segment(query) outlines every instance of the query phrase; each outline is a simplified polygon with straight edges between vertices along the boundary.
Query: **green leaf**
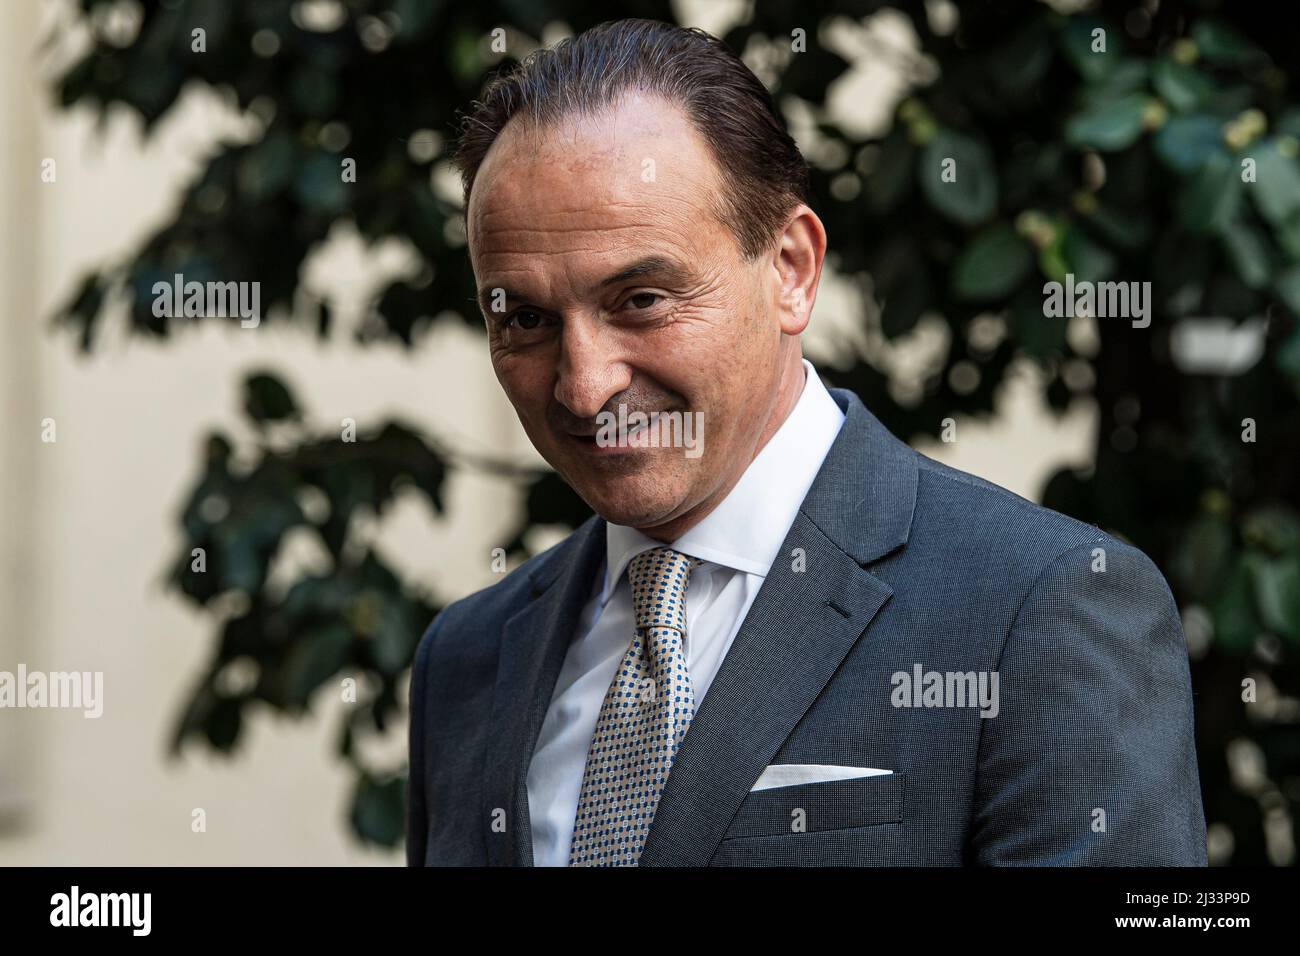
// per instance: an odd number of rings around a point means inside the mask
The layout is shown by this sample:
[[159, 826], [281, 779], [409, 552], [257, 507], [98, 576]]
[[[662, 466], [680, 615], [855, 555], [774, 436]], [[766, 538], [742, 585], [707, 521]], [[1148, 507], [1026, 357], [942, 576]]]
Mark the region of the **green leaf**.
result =
[[1213, 155], [1224, 152], [1222, 122], [1214, 117], [1199, 115], [1177, 116], [1167, 121], [1155, 134], [1152, 144], [1156, 157], [1168, 167], [1183, 175], [1190, 175], [1203, 166]]
[[1295, 314], [1300, 315], [1300, 265], [1290, 267], [1277, 275], [1274, 280], [1273, 289], [1286, 306]]
[[1144, 94], [1128, 94], [1118, 99], [1099, 104], [1069, 119], [1066, 124], [1065, 133], [1066, 141], [1077, 148], [1116, 151], [1126, 148], [1136, 141], [1142, 131], [1143, 116], [1148, 100]]
[[1066, 271], [1074, 274], [1077, 281], [1099, 282], [1108, 279], [1114, 272], [1116, 265], [1116, 258], [1109, 250], [1090, 239], [1080, 227], [1072, 223], [1061, 232], [1060, 245], [1060, 253], [1066, 267]]
[[882, 331], [886, 338], [891, 340], [907, 333], [913, 328], [921, 315], [932, 304], [933, 296], [926, 272], [921, 268], [917, 267], [908, 270], [895, 281], [881, 302], [881, 321]]
[[268, 422], [300, 418], [300, 411], [287, 386], [275, 376], [265, 373], [254, 373], [245, 380], [245, 411], [254, 422], [261, 424]]
[[1286, 256], [1293, 262], [1300, 262], [1300, 214], [1294, 214], [1281, 223], [1273, 222], [1273, 232], [1278, 245]]
[[1191, 30], [1191, 38], [1195, 43], [1200, 54], [1208, 61], [1217, 65], [1234, 66], [1249, 62], [1265, 56], [1260, 49], [1252, 44], [1232, 27], [1222, 21], [1210, 19], [1197, 22]]
[[1243, 654], [1250, 650], [1259, 631], [1259, 625], [1256, 618], [1252, 579], [1244, 561], [1239, 560], [1224, 580], [1218, 595], [1211, 605], [1210, 610], [1214, 628], [1214, 642], [1229, 653]]
[[1300, 641], [1300, 556], [1292, 555], [1279, 559], [1270, 559], [1260, 553], [1248, 553], [1244, 559], [1249, 569], [1254, 587], [1254, 594], [1261, 622], [1270, 630], [1294, 641]]
[[409, 666], [426, 621], [418, 621], [413, 618], [411, 605], [397, 596], [389, 596], [382, 605], [379, 617], [379, 624], [374, 637], [372, 650], [377, 666], [385, 673], [396, 676]]
[[1132, 93], [1144, 93], [1148, 84], [1149, 70], [1146, 61], [1133, 58], [1125, 58], [1118, 61], [1106, 76], [1085, 86], [1080, 93], [1080, 104], [1089, 109], [1098, 107]]
[[1016, 343], [1025, 354], [1037, 359], [1045, 359], [1050, 355], [1064, 353], [1068, 318], [1044, 315], [1044, 301], [1040, 289], [1034, 288], [1017, 295], [1011, 307], [1011, 322]]
[[1013, 227], [1005, 223], [997, 223], [985, 229], [973, 237], [958, 257], [953, 267], [952, 287], [954, 295], [966, 301], [990, 301], [1002, 299], [1017, 287], [1032, 267], [1033, 257], [1031, 249]]
[[887, 339], [892, 339], [911, 330], [924, 310], [929, 307], [933, 299], [932, 283], [924, 257], [914, 241], [891, 237], [874, 250], [866, 265], [871, 281], [873, 297], [880, 302], [882, 330]]
[[1200, 513], [1186, 530], [1183, 546], [1175, 551], [1171, 563], [1171, 573], [1192, 600], [1203, 601], [1217, 590], [1228, 571], [1233, 552], [1233, 533], [1229, 522], [1220, 514]]
[[315, 152], [301, 164], [294, 186], [295, 196], [304, 207], [331, 216], [341, 213], [349, 203], [351, 185], [342, 180], [341, 157], [332, 153]]
[[461, 82], [468, 83], [477, 81], [484, 67], [484, 62], [480, 47], [483, 41], [479, 34], [468, 27], [461, 27], [456, 33], [450, 45], [450, 65], [453, 73]]
[[[1078, 15], [1067, 18], [1062, 29], [1061, 40], [1064, 53], [1085, 80], [1097, 82], [1112, 72], [1120, 59], [1119, 32], [1097, 17], [1089, 15]], [[1104, 43], [1104, 52], [1094, 49]], [[1103, 31], [1096, 35], [1097, 30]]]
[[[1269, 504], [1254, 509], [1244, 516], [1241, 522], [1242, 540], [1248, 545], [1262, 549], [1270, 554], [1279, 555], [1283, 553], [1300, 551], [1300, 518], [1295, 511], [1283, 505]], [[1291, 336], [1293, 340], [1300, 344], [1300, 329]]]
[[1271, 249], [1263, 233], [1247, 223], [1239, 221], [1232, 224], [1222, 233], [1221, 238], [1226, 253], [1240, 279], [1249, 289], [1260, 289], [1267, 285], [1272, 273], [1272, 254]]
[[863, 177], [863, 196], [869, 209], [878, 214], [892, 210], [909, 190], [913, 181], [916, 149], [901, 128], [896, 128], [879, 146], [874, 165]]
[[1189, 65], [1166, 58], [1158, 59], [1152, 69], [1152, 82], [1157, 92], [1174, 111], [1183, 113], [1197, 108], [1215, 93], [1216, 87], [1212, 78]]
[[1014, 33], [1009, 40], [997, 47], [988, 57], [987, 64], [999, 91], [1005, 96], [1012, 97], [1023, 96], [1042, 80], [1053, 59], [1051, 40], [1045, 20], [1041, 17], [1034, 17]]
[[1063, 243], [1067, 224], [1064, 219], [1055, 221], [1051, 241], [1040, 249], [1038, 259], [1039, 270], [1045, 278], [1057, 282], [1064, 282], [1066, 275], [1070, 270], [1070, 265], [1066, 262], [1063, 252]]
[[1276, 366], [1294, 382], [1300, 388], [1300, 326], [1296, 327], [1278, 350], [1275, 356]]
[[364, 840], [383, 846], [396, 846], [402, 838], [405, 824], [405, 800], [406, 778], [401, 775], [385, 781], [377, 780], [369, 775], [363, 775], [359, 780], [353, 799], [351, 814], [351, 823], [356, 833]]
[[1261, 215], [1272, 224], [1283, 223], [1293, 215], [1300, 212], [1300, 165], [1294, 157], [1285, 155], [1278, 147], [1276, 140], [1262, 140], [1252, 152], [1256, 161], [1256, 182], [1246, 184]]
[[1223, 152], [1211, 156], [1184, 189], [1178, 201], [1179, 216], [1184, 225], [1194, 233], [1209, 234], [1223, 231], [1236, 218], [1241, 202], [1241, 182], [1235, 162]]
[[1274, 133], [1278, 136], [1286, 136], [1300, 140], [1300, 106], [1289, 106], [1281, 112], [1274, 125]]
[[1151, 241], [1152, 229], [1150, 221], [1140, 212], [1102, 204], [1085, 221], [1099, 236], [1112, 246], [1128, 252], [1135, 252], [1145, 247]]
[[315, 628], [301, 636], [293, 645], [285, 661], [282, 673], [284, 699], [292, 706], [305, 706], [312, 692], [348, 663], [353, 638], [350, 630], [340, 622], [334, 621]]
[[231, 752], [238, 740], [242, 726], [242, 712], [240, 700], [232, 698], [219, 698], [214, 703], [204, 729], [210, 746], [220, 752]]
[[997, 207], [998, 183], [991, 152], [984, 142], [947, 128], [940, 128], [920, 153], [918, 174], [923, 192], [932, 207], [947, 218], [966, 226], [975, 226], [989, 218]]
[[439, 10], [440, 3], [425, 0], [395, 0], [392, 8], [399, 27], [394, 41], [401, 43], [412, 43], [424, 39]]

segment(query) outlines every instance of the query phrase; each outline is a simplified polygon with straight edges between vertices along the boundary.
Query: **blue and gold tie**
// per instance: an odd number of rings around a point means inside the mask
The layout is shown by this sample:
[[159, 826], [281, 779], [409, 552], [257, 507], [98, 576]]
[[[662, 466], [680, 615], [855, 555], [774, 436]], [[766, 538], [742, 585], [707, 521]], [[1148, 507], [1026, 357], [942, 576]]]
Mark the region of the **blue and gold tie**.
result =
[[577, 808], [569, 866], [636, 866], [673, 761], [695, 713], [695, 702], [684, 649], [686, 632], [685, 597], [691, 572], [701, 561], [662, 546], [635, 556], [629, 564], [636, 632], [604, 698], [589, 749]]

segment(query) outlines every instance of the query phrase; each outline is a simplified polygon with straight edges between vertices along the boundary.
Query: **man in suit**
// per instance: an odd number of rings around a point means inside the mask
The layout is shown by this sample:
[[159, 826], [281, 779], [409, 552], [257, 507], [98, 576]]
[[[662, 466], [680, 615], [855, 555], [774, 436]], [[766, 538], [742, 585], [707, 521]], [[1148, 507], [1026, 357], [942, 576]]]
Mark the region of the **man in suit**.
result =
[[[487, 89], [459, 145], [468, 237], [495, 372], [532, 443], [597, 514], [562, 542], [487, 589], [447, 606], [424, 635], [413, 663], [407, 861], [414, 865], [1203, 865], [1206, 839], [1194, 749], [1191, 684], [1177, 610], [1163, 577], [1143, 553], [1103, 532], [917, 454], [889, 433], [852, 392], [826, 389], [799, 351], [827, 249], [824, 227], [807, 204], [807, 168], [760, 82], [729, 50], [708, 35], [648, 21], [617, 21], [539, 53]], [[638, 413], [675, 426], [608, 430]]]

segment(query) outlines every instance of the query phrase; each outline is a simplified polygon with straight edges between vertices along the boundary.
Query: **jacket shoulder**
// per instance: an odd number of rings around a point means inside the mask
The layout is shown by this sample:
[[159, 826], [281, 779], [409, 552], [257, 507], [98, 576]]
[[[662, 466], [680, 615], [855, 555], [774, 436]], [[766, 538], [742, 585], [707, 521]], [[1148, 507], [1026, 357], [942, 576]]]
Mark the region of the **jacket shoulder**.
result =
[[418, 667], [432, 652], [427, 646], [434, 643], [436, 633], [440, 649], [455, 651], [462, 641], [475, 640], [478, 634], [499, 632], [501, 626], [535, 596], [540, 585], [553, 579], [572, 558], [574, 548], [588, 525], [584, 525], [548, 549], [531, 557], [493, 584], [449, 603], [435, 617], [423, 634], [415, 658]]
[[966, 541], [988, 560], [1029, 584], [1066, 553], [1082, 548], [1102, 548], [1110, 561], [1112, 556], [1149, 575], [1153, 575], [1168, 589], [1153, 561], [1135, 545], [1097, 527], [1031, 501], [995, 483], [947, 465], [914, 451], [918, 468], [918, 484], [914, 528], [919, 535], [947, 536], [955, 542]]

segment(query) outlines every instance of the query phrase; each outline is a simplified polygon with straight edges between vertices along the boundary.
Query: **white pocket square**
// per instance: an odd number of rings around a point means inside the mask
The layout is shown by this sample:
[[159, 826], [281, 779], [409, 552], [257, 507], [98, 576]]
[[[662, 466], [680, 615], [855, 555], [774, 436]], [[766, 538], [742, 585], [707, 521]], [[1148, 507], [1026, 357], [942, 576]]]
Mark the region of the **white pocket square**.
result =
[[750, 792], [802, 784], [854, 779], [874, 776], [891, 775], [894, 771], [882, 769], [830, 765], [802, 764], [775, 764], [766, 767], [752, 788]]

